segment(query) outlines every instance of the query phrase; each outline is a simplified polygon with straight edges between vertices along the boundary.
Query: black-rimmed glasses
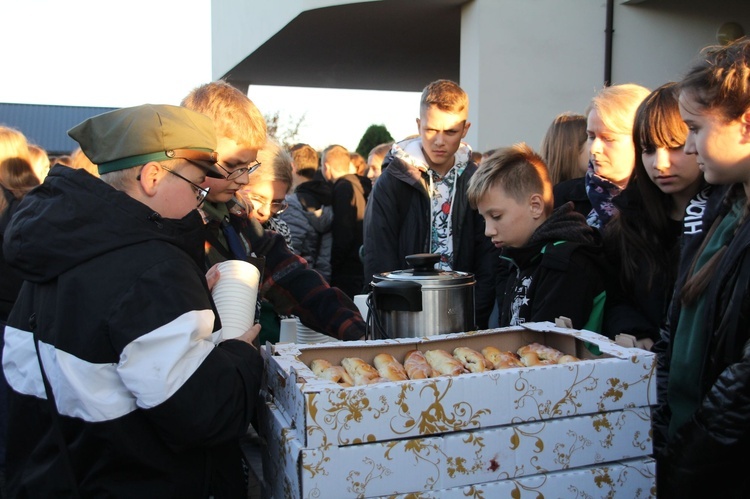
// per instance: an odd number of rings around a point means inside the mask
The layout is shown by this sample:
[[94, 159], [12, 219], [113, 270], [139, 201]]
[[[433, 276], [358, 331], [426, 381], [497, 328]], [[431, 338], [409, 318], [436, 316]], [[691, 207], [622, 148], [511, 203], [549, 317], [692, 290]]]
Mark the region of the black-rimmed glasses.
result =
[[249, 175], [255, 171], [261, 164], [261, 163], [256, 160], [253, 164], [249, 164], [247, 167], [243, 167], [235, 169], [230, 171], [231, 168], [236, 168], [237, 165], [232, 166], [228, 164], [226, 168], [221, 164], [217, 162], [216, 165], [217, 166], [226, 173], [225, 180], [234, 180], [240, 177], [246, 173]]
[[254, 195], [242, 194], [253, 206], [255, 210], [257, 210], [264, 206], [268, 206], [272, 215], [277, 215], [281, 213], [288, 208], [288, 204], [286, 200], [276, 201], [267, 201], [261, 198]]
[[200, 207], [203, 203], [209, 191], [209, 188], [204, 188], [188, 179], [170, 168], [160, 164], [161, 167], [165, 170], [190, 184], [194, 190], [196, 194], [196, 198], [198, 203], [197, 206]]

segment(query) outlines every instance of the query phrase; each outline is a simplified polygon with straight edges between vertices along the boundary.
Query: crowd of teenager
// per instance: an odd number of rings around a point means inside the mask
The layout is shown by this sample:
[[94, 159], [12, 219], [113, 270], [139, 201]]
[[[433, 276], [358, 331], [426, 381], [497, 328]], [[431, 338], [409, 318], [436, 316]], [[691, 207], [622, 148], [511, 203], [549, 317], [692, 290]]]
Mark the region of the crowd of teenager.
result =
[[[750, 233], [750, 38], [726, 45], [705, 48], [679, 81], [665, 83], [652, 91], [633, 82], [603, 87], [580, 113], [565, 112], [553, 119], [537, 152], [526, 143], [503, 145], [479, 155], [464, 140], [470, 128], [468, 95], [455, 81], [435, 80], [423, 90], [414, 136], [374, 147], [366, 159], [336, 143], [319, 152], [304, 142], [286, 148], [267, 136], [263, 117], [248, 97], [222, 80], [197, 87], [177, 106], [137, 106], [90, 118], [68, 132], [81, 146], [68, 157], [50, 158], [18, 130], [0, 125], [0, 237], [0, 322], [3, 327], [3, 373], [0, 383], [0, 458], [12, 497], [92, 496], [241, 497], [246, 486], [238, 442], [254, 419], [262, 368], [256, 342], [278, 341], [280, 320], [286, 316], [340, 341], [365, 339], [366, 325], [352, 298], [368, 291], [372, 275], [407, 268], [406, 255], [438, 253], [438, 270], [471, 272], [475, 278], [475, 326], [484, 328], [568, 318], [574, 328], [587, 329], [656, 354], [658, 403], [654, 409], [652, 435], [659, 497], [744, 497], [748, 482], [739, 457], [750, 439]], [[230, 258], [250, 261], [262, 272], [255, 325], [238, 339], [224, 340], [209, 290], [221, 276], [215, 265]]]

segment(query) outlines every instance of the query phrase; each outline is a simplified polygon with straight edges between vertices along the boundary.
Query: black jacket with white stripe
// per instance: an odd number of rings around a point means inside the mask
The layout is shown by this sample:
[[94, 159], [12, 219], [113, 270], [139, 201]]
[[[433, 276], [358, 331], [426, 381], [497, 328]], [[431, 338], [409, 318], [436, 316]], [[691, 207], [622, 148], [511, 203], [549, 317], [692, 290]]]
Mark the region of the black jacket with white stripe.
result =
[[59, 422], [81, 497], [231, 497], [243, 489], [237, 439], [246, 432], [257, 401], [262, 363], [256, 349], [236, 339], [214, 344], [220, 325], [204, 278], [200, 215], [194, 211], [182, 220], [165, 220], [144, 205], [85, 172], [56, 166], [41, 186], [27, 195], [5, 234], [4, 249], [8, 262], [22, 273], [25, 281], [6, 328], [3, 368], [10, 387], [7, 472], [11, 497], [70, 497], [72, 479], [64, 467], [51, 416], [34, 343], [37, 335], [39, 352], [56, 401]]

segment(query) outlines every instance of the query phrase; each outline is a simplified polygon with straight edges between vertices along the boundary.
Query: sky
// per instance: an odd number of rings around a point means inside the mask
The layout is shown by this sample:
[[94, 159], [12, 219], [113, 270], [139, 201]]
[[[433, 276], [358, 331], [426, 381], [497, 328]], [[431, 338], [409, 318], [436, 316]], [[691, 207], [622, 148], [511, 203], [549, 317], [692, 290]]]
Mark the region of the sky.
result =
[[[0, 34], [0, 46], [4, 46], [2, 75], [0, 79], [0, 102], [103, 107], [125, 107], [147, 103], [176, 105], [193, 87], [211, 81], [211, 41], [210, 0], [133, 0], [117, 3], [98, 0], [0, 0], [0, 18], [4, 22]], [[278, 112], [282, 127], [302, 121], [297, 140], [321, 149], [335, 142], [353, 150], [370, 124], [384, 124], [396, 141], [417, 132], [416, 121], [420, 94], [412, 92], [389, 92], [260, 86], [251, 85], [248, 94], [265, 116]]]

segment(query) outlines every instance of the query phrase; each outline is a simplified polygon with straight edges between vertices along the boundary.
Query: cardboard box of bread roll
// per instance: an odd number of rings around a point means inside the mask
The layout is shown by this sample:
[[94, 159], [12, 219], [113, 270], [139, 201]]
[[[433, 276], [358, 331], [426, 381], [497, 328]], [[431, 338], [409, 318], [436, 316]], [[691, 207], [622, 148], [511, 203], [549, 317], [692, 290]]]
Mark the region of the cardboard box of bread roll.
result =
[[[621, 410], [655, 404], [655, 356], [645, 350], [621, 347], [605, 337], [591, 332], [560, 328], [551, 323], [531, 323], [518, 327], [417, 338], [310, 345], [280, 344], [262, 347], [266, 367], [264, 389], [289, 422], [302, 446], [309, 449], [410, 438]], [[314, 359], [326, 359], [334, 365], [349, 357], [358, 357], [370, 364], [378, 353], [390, 353], [401, 362], [408, 351], [442, 349], [451, 353], [456, 347], [467, 346], [478, 351], [487, 346], [513, 351], [533, 341], [579, 357], [581, 361], [567, 364], [517, 368], [407, 381], [389, 382], [346, 388], [314, 375], [309, 366]], [[601, 350], [601, 355], [593, 355], [587, 346]]]
[[[559, 472], [597, 464], [597, 468], [580, 472], [576, 476], [582, 479], [572, 497], [604, 496], [602, 486], [607, 493], [612, 489], [620, 493], [639, 490], [650, 491], [653, 485], [653, 471], [628, 477], [619, 476], [617, 483], [598, 483], [593, 477], [610, 473], [607, 469], [619, 466], [616, 462], [625, 459], [645, 458], [652, 451], [649, 438], [650, 418], [648, 406], [618, 411], [563, 418], [418, 438], [363, 443], [358, 445], [305, 448], [287, 419], [277, 407], [268, 402], [261, 419], [268, 449], [263, 463], [264, 481], [272, 486], [274, 497], [373, 497], [429, 492], [425, 497], [459, 496], [465, 486], [476, 486], [475, 490], [486, 490], [486, 497], [514, 497], [509, 492], [521, 489], [526, 493], [546, 491], [550, 484], [538, 474], [554, 481], [561, 476]], [[648, 497], [650, 493], [626, 494], [622, 497]], [[560, 495], [561, 489], [553, 488], [551, 496]], [[558, 482], [556, 486], [570, 487], [572, 483]], [[629, 477], [628, 488], [620, 481]]]

